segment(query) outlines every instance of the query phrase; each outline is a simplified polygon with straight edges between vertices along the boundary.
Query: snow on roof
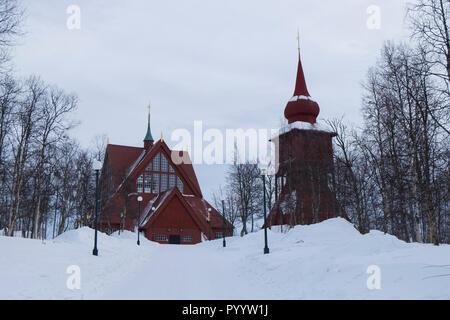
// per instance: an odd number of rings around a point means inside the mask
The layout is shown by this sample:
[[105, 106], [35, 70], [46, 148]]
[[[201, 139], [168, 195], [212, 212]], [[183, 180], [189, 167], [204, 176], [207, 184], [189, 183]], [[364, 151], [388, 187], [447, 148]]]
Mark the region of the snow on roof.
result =
[[[140, 224], [141, 227], [145, 225], [153, 215], [165, 201], [168, 195], [172, 192], [173, 188], [171, 188], [162, 193], [150, 200], [144, 210], [144, 213], [146, 216], [145, 220]], [[151, 210], [152, 207], [157, 201], [158, 203], [154, 210]]]
[[310, 96], [298, 95], [297, 96], [293, 96], [289, 101], [290, 102], [294, 102], [300, 100], [307, 100], [314, 101]]
[[127, 172], [127, 178], [140, 163], [145, 155], [146, 154], [146, 150], [143, 150], [139, 156], [135, 161], [130, 167]]
[[133, 171], [142, 160], [146, 153], [146, 152], [144, 149], [139, 156], [135, 161], [128, 169], [126, 173], [125, 177], [120, 184], [116, 189], [115, 193], [117, 193], [125, 182], [126, 182], [128, 178], [131, 174]]
[[312, 124], [307, 122], [297, 121], [295, 122], [287, 125], [279, 129], [278, 133], [274, 136], [273, 135], [272, 139], [296, 129], [303, 130], [318, 131], [323, 132], [334, 133], [328, 126], [322, 123], [318, 123]]

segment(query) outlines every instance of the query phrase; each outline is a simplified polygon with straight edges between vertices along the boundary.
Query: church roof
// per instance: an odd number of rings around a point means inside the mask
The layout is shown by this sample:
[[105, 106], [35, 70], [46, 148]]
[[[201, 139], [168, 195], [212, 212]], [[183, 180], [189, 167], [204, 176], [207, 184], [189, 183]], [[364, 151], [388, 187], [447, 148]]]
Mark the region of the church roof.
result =
[[143, 148], [110, 144], [109, 143], [106, 150], [105, 163], [107, 162], [110, 167], [114, 182], [114, 188], [118, 187], [122, 181], [123, 176], [124, 176], [128, 169], [140, 156], [143, 152]]
[[[185, 196], [185, 199], [200, 217], [203, 221], [207, 221], [208, 213], [208, 209], [211, 209], [210, 219], [212, 228], [223, 228], [223, 219], [221, 214], [210, 204], [205, 199], [197, 197], [193, 197]], [[231, 223], [230, 225], [228, 221], [228, 228], [232, 228]]]
[[[114, 184], [114, 189], [118, 192], [125, 180], [132, 176], [136, 176], [157, 153], [163, 151], [170, 159], [171, 151], [165, 143], [164, 141], [158, 140], [158, 142], [152, 146], [149, 151], [144, 148], [114, 145], [108, 144], [106, 151], [105, 162], [111, 167]], [[174, 165], [174, 169], [179, 172], [182, 179], [183, 177], [194, 193], [196, 195], [201, 197], [202, 195], [200, 186], [188, 154], [184, 151], [172, 151], [174, 152], [178, 152], [183, 159], [187, 159], [187, 161], [178, 165]]]
[[[169, 204], [173, 197], [178, 197], [181, 201], [181, 202], [198, 226], [203, 232], [207, 232], [208, 228], [208, 224], [207, 220], [209, 207], [211, 209], [210, 214], [211, 228], [223, 228], [223, 219], [221, 214], [203, 198], [191, 195], [181, 194], [178, 188], [174, 187], [163, 192], [148, 202], [142, 213], [140, 228], [144, 229], [162, 213], [165, 207]], [[226, 220], [227, 229], [233, 228], [233, 226]], [[154, 208], [154, 210], [150, 209]]]

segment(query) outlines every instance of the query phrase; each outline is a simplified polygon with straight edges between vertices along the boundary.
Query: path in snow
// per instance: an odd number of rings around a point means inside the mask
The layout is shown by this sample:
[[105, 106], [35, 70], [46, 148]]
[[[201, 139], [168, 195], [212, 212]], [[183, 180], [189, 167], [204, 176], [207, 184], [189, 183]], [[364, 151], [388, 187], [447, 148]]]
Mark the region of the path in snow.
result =
[[143, 255], [149, 254], [154, 258], [135, 272], [133, 276], [123, 280], [121, 284], [103, 296], [102, 299], [223, 299], [244, 299], [249, 297], [262, 298], [259, 293], [255, 291], [253, 287], [248, 285], [246, 280], [239, 271], [236, 264], [230, 263], [230, 256], [225, 254], [224, 249], [217, 247], [220, 241], [214, 241], [216, 249], [204, 245], [190, 246], [162, 245], [150, 251], [146, 248], [142, 248]]

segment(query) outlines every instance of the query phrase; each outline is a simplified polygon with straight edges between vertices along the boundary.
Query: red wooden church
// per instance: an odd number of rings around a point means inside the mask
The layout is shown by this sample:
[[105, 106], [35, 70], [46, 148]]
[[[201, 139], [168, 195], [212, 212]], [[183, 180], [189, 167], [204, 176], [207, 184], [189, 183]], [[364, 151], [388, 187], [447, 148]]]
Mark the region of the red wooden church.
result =
[[268, 225], [282, 225], [287, 224], [292, 225], [316, 223], [337, 216], [345, 216], [340, 207], [332, 190], [334, 178], [332, 139], [336, 134], [317, 124], [316, 120], [320, 110], [318, 103], [312, 99], [307, 89], [299, 51], [299, 59], [296, 83], [294, 94], [287, 104], [284, 113], [285, 117], [288, 121], [288, 125], [280, 130], [280, 135], [272, 140], [278, 140], [276, 144], [279, 157], [279, 166], [275, 181], [275, 203], [268, 216]]
[[[162, 138], [155, 143], [151, 133], [150, 122], [150, 108], [149, 106], [148, 127], [143, 147], [133, 147], [108, 144], [103, 165], [101, 183], [101, 189], [106, 199], [103, 204], [100, 223], [100, 229], [108, 233], [121, 229], [134, 230], [138, 227], [148, 239], [161, 243], [180, 244], [195, 244], [207, 239], [213, 239], [222, 238], [224, 229], [227, 237], [233, 234], [233, 227], [228, 221], [224, 222], [220, 213], [209, 203], [204, 199], [195, 173], [187, 152], [170, 150]], [[174, 153], [184, 160], [182, 164], [176, 164], [171, 160]], [[139, 204], [137, 198], [142, 197], [143, 201]]]

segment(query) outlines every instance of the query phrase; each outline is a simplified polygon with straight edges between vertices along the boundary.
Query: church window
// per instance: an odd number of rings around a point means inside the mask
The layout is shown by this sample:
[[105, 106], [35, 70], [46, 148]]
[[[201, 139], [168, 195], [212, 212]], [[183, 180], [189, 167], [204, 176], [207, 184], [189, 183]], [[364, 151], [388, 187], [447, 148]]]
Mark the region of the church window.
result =
[[176, 180], [176, 176], [174, 175], [169, 175], [169, 188], [173, 188], [175, 186]]
[[223, 232], [215, 232], [215, 239], [218, 239], [223, 238]]
[[147, 171], [151, 171], [152, 169], [152, 163], [149, 163], [147, 167], [146, 168]]
[[152, 192], [155, 193], [159, 193], [159, 176], [161, 176], [157, 173], [153, 173], [153, 185]]
[[163, 155], [161, 155], [161, 171], [166, 172], [168, 171], [168, 163], [167, 158]]
[[174, 173], [175, 172], [172, 166], [170, 164], [169, 166], [169, 172]]
[[149, 173], [145, 173], [145, 178], [144, 182], [145, 190], [144, 188], [145, 192], [146, 193], [151, 193], [151, 174]]
[[167, 241], [167, 236], [165, 235], [156, 235], [156, 240], [159, 241]]
[[167, 190], [167, 174], [161, 174], [161, 192], [163, 192]]
[[177, 179], [177, 186], [181, 193], [183, 193], [183, 184], [180, 178], [178, 176]]
[[183, 236], [183, 242], [192, 242], [192, 236]]
[[138, 177], [136, 184], [137, 188], [137, 192], [143, 192], [143, 177], [142, 175]]
[[159, 154], [155, 156], [153, 160], [153, 170], [155, 171], [159, 171], [160, 169], [160, 154]]

